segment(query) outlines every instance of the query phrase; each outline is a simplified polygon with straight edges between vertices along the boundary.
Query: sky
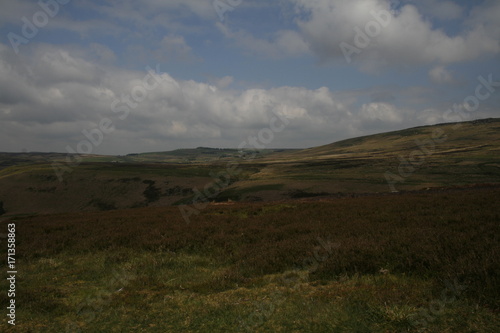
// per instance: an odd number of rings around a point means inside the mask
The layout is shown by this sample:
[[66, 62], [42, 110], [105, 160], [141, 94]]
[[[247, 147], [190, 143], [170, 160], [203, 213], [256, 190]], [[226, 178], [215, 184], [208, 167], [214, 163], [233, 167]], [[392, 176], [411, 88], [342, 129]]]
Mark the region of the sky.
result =
[[418, 126], [499, 116], [500, 92], [500, 1], [376, 0], [103, 0], [0, 0], [0, 151], [9, 152], [33, 151], [108, 154], [124, 154], [200, 147], [237, 148], [254, 141], [257, 148], [307, 148], [359, 136]]

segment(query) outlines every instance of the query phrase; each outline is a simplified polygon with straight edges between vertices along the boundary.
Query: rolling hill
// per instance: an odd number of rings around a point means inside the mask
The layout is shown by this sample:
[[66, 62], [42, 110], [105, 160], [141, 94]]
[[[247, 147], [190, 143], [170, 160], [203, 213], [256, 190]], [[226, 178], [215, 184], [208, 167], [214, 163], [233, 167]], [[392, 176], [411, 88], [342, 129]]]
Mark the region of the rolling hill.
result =
[[[344, 140], [323, 146], [300, 150], [268, 149], [251, 158], [243, 159], [236, 149], [197, 148], [155, 153], [132, 154], [125, 156], [83, 156], [81, 162], [69, 168], [60, 182], [53, 168], [54, 162], [64, 165], [66, 154], [46, 153], [0, 153], [0, 200], [8, 214], [33, 214], [78, 211], [90, 211], [192, 203], [197, 193], [212, 188], [212, 194], [205, 196], [208, 201], [258, 201], [283, 200], [293, 198], [340, 196], [420, 190], [437, 187], [466, 186], [475, 184], [500, 183], [500, 119], [486, 119], [468, 122], [419, 127]], [[227, 172], [229, 163], [240, 170], [236, 176]], [[221, 176], [225, 181], [221, 186]]]

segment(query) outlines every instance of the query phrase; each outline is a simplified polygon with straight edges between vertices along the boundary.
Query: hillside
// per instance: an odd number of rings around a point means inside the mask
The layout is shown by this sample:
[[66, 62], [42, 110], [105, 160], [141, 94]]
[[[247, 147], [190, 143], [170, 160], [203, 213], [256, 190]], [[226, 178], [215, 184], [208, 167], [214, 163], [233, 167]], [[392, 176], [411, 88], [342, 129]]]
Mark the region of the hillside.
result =
[[216, 176], [227, 172], [227, 166], [230, 161], [241, 170], [237, 176], [232, 175], [223, 188], [218, 187], [214, 195], [208, 197], [209, 201], [264, 201], [323, 196], [343, 196], [356, 194], [381, 193], [500, 182], [500, 119], [487, 119], [469, 122], [420, 127], [350, 139], [323, 146], [301, 150], [265, 150], [252, 159], [242, 159], [236, 149], [197, 148], [155, 153], [133, 154], [126, 156], [84, 156], [82, 162], [64, 174], [63, 181], [59, 181], [51, 164], [54, 160], [64, 164], [65, 155], [36, 153], [14, 154], [0, 153], [0, 200], [8, 214], [49, 213], [69, 211], [104, 210], [189, 203], [196, 198], [196, 190], [202, 191], [219, 181]]
[[[239, 199], [260, 197], [266, 200], [287, 197], [298, 197], [336, 195], [334, 196], [356, 193], [384, 193], [398, 191], [419, 190], [436, 187], [463, 186], [474, 184], [500, 182], [500, 119], [486, 119], [469, 122], [419, 127], [350, 139], [318, 147], [277, 155], [270, 155], [258, 161], [259, 172], [252, 174], [249, 179], [234, 184], [225, 192], [232, 200]], [[267, 187], [270, 191], [257, 191], [263, 187]]]
[[[485, 119], [458, 123], [440, 124], [429, 126], [423, 126], [344, 140], [322, 146], [307, 149], [280, 156], [284, 160], [292, 161], [309, 160], [328, 160], [336, 158], [360, 157], [371, 158], [389, 157], [400, 154], [408, 154], [408, 150], [419, 149], [418, 142], [424, 142], [433, 141], [437, 145], [435, 153], [448, 153], [452, 150], [472, 151], [478, 148], [485, 153], [491, 150], [496, 151], [500, 137], [500, 118]], [[482, 142], [488, 145], [476, 144]]]

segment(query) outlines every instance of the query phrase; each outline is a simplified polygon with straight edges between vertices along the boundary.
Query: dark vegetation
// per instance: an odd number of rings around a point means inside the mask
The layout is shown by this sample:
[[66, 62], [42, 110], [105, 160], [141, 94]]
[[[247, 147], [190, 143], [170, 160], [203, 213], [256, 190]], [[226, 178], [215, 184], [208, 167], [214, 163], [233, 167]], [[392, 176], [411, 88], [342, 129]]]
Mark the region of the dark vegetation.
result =
[[[243, 188], [236, 187], [221, 191], [214, 199], [215, 202], [234, 201], [239, 201], [245, 199], [245, 200], [249, 198], [249, 194], [264, 191], [276, 191], [281, 190], [284, 186], [284, 184], [267, 184], [265, 185], [261, 185]], [[255, 195], [254, 199], [248, 201], [255, 201]]]
[[147, 188], [145, 189], [143, 193], [146, 199], [146, 202], [149, 203], [154, 202], [159, 200], [161, 196], [161, 189], [154, 186], [155, 182], [156, 181], [148, 180], [144, 180], [143, 182], [144, 184], [148, 184]]
[[309, 192], [302, 190], [294, 190], [289, 193], [289, 195], [290, 197], [295, 199], [300, 198], [317, 197], [320, 196], [326, 196], [330, 194], [327, 192]]
[[[497, 204], [500, 194], [500, 186], [483, 186], [410, 193], [333, 199], [328, 201], [311, 198], [275, 203], [241, 203], [209, 205], [186, 224], [177, 207], [151, 207], [95, 213], [80, 213], [10, 218], [16, 223], [18, 274], [16, 302], [18, 306], [16, 329], [22, 332], [60, 332], [70, 327], [93, 332], [141, 331], [146, 332], [275, 332], [279, 331], [320, 332], [497, 332], [500, 294], [499, 232], [500, 210]], [[456, 281], [466, 289], [437, 314], [431, 314], [424, 326], [415, 326], [416, 321], [440, 296], [447, 281]], [[334, 245], [331, 252], [312, 270], [305, 271], [316, 251], [319, 238]], [[286, 288], [279, 276], [288, 276], [295, 267], [308, 275], [295, 289]], [[5, 293], [0, 293], [0, 305], [9, 302]], [[8, 222], [3, 221], [0, 226], [4, 231]], [[0, 286], [5, 291], [7, 287], [5, 279]], [[6, 265], [4, 256], [0, 264]]]
[[[25, 260], [54, 257], [62, 253], [71, 254], [85, 253], [90, 249], [120, 253], [122, 248], [154, 253], [160, 251], [198, 253], [215, 257], [228, 265], [225, 277], [215, 276], [211, 282], [200, 285], [196, 280], [183, 286], [197, 292], [213, 292], [244, 285], [250, 287], [255, 279], [263, 275], [282, 272], [301, 265], [303, 259], [311, 255], [318, 236], [341, 245], [311, 276], [312, 281], [328, 281], [355, 274], [376, 274], [381, 269], [388, 269], [391, 273], [430, 278], [440, 281], [457, 279], [467, 285], [466, 296], [471, 301], [498, 311], [500, 304], [499, 252], [500, 248], [498, 228], [500, 221], [500, 210], [497, 204], [500, 194], [499, 186], [451, 191], [338, 199], [327, 202], [290, 202], [286, 204], [238, 204], [226, 206], [209, 206], [187, 226], [176, 208], [148, 208], [117, 212], [32, 217], [17, 221], [19, 250]], [[21, 299], [29, 304], [38, 291], [30, 290]]]
[[112, 202], [98, 198], [93, 198], [95, 199], [90, 200], [89, 205], [97, 208], [98, 210], [103, 211], [115, 210], [116, 208], [116, 204]]

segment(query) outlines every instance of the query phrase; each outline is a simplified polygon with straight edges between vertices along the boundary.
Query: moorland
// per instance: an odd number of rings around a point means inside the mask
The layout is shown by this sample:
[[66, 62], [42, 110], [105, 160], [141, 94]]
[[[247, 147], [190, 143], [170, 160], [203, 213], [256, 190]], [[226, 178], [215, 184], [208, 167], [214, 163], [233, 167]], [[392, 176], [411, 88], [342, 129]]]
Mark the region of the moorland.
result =
[[[0, 234], [6, 234], [8, 223], [16, 226], [17, 307], [16, 332], [420, 332], [497, 332], [500, 327], [499, 303], [500, 295], [499, 229], [500, 223], [500, 119], [485, 119], [468, 122], [420, 127], [350, 139], [311, 149], [268, 149], [256, 152], [202, 147], [175, 151], [111, 156], [91, 155], [79, 156], [78, 163], [67, 163], [68, 155], [55, 153], [0, 153]], [[5, 292], [1, 292], [0, 305], [10, 302]], [[8, 280], [1, 281], [1, 290], [8, 290]], [[0, 258], [1, 265], [6, 268], [6, 258]], [[5, 320], [1, 329], [9, 328]]]

